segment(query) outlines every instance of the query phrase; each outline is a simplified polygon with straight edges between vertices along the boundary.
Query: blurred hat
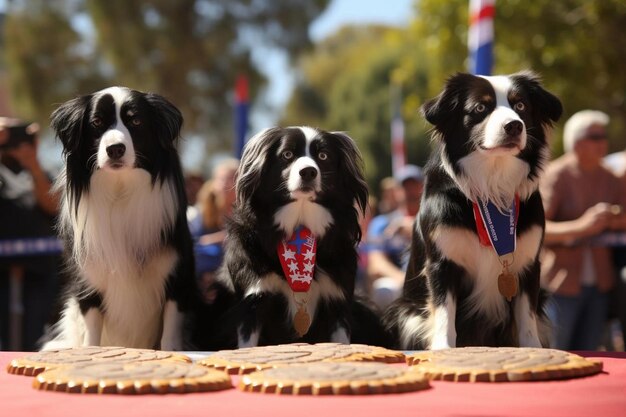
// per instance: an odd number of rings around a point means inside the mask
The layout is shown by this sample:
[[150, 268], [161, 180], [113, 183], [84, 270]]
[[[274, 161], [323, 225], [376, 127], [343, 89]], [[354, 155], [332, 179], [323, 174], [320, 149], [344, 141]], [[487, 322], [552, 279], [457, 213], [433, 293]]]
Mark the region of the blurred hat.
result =
[[587, 130], [593, 125], [599, 125], [605, 127], [607, 127], [610, 121], [609, 117], [605, 112], [594, 110], [583, 110], [576, 113], [569, 118], [564, 125], [563, 138], [564, 150], [568, 152], [572, 151], [577, 141], [584, 139], [587, 135]]
[[419, 166], [409, 164], [402, 167], [395, 173], [394, 178], [401, 184], [410, 179], [412, 179], [420, 182], [424, 180], [424, 176], [422, 170]]

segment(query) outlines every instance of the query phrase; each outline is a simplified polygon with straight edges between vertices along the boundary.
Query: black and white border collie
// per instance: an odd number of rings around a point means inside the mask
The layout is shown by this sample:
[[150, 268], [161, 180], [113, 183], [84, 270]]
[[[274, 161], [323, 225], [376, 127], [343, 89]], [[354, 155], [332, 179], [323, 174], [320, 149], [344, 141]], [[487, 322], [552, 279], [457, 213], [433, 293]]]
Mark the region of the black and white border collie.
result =
[[[413, 236], [411, 251], [402, 297], [386, 311], [384, 321], [404, 349], [436, 349], [474, 345], [539, 347], [547, 344], [548, 323], [543, 310], [544, 298], [540, 292], [540, 270], [539, 253], [543, 238], [545, 222], [538, 181], [549, 155], [547, 136], [553, 123], [559, 119], [562, 109], [560, 100], [541, 87], [538, 77], [529, 71], [505, 76], [476, 76], [468, 74], [458, 74], [449, 78], [442, 92], [422, 106], [423, 115], [434, 127], [432, 137], [438, 145], [427, 165], [424, 193]], [[498, 277], [504, 269], [493, 247], [480, 244], [472, 202], [491, 201], [502, 213], [507, 211], [517, 195], [519, 199], [516, 245], [509, 269], [518, 282], [519, 290], [510, 303], [498, 290]]]
[[61, 318], [53, 330], [54, 339], [44, 344], [44, 349], [91, 345], [114, 345], [127, 347], [181, 350], [183, 346], [183, 313], [189, 304], [195, 283], [192, 245], [185, 214], [187, 205], [182, 172], [176, 146], [183, 119], [178, 109], [161, 96], [120, 87], [111, 87], [98, 92], [73, 99], [61, 105], [51, 116], [51, 123], [64, 148], [65, 168], [57, 180], [56, 187], [62, 194], [61, 214], [58, 227], [65, 242], [66, 262], [70, 285]]
[[[343, 133], [332, 133], [308, 127], [276, 127], [262, 131], [249, 140], [244, 151], [236, 184], [237, 200], [231, 220], [228, 224], [224, 264], [219, 278], [236, 294], [235, 321], [237, 346], [244, 347], [294, 342], [350, 342], [352, 306], [357, 266], [357, 245], [360, 241], [359, 212], [364, 212], [368, 191], [363, 175], [361, 156], [353, 140]], [[300, 224], [306, 226], [317, 239], [317, 252], [313, 280], [307, 295], [306, 309], [312, 323], [302, 338], [294, 329], [294, 316], [300, 307], [286, 279], [277, 252], [277, 245], [284, 239], [289, 237]]]

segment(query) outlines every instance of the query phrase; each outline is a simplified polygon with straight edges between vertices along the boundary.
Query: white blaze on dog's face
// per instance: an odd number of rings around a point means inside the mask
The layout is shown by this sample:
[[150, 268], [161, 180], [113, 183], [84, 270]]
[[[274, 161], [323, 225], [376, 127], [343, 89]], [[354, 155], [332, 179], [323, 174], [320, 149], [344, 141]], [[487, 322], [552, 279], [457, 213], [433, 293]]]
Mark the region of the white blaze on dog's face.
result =
[[[133, 168], [135, 164], [136, 156], [132, 138], [130, 133], [122, 118], [122, 105], [128, 100], [130, 93], [130, 89], [119, 87], [112, 87], [107, 89], [100, 91], [94, 99], [95, 105], [90, 121], [91, 125], [96, 128], [104, 127], [108, 129], [102, 135], [98, 144], [97, 159], [97, 168], [102, 169], [116, 170], [124, 168]], [[131, 110], [126, 116], [131, 116], [130, 123], [136, 123]]]
[[[337, 213], [343, 215], [351, 210], [364, 210], [367, 199], [367, 187], [362, 170], [362, 159], [354, 141], [342, 132], [329, 132], [305, 126], [275, 127], [261, 131], [249, 140], [244, 150], [236, 183], [237, 199], [238, 204], [250, 205], [257, 213], [272, 213], [275, 224], [289, 236], [297, 225], [305, 225], [320, 239], [335, 220]], [[349, 217], [346, 222], [352, 224], [353, 218]]]
[[526, 126], [516, 111], [523, 112], [526, 106], [523, 100], [510, 96], [513, 89], [511, 79], [506, 76], [481, 76], [492, 85], [495, 93], [495, 102], [493, 97], [486, 97], [474, 105], [474, 112], [488, 114], [478, 130], [480, 135], [477, 139], [478, 149], [482, 152], [497, 155], [504, 155], [509, 154], [516, 155], [526, 147]]
[[438, 96], [424, 104], [422, 108], [425, 118], [435, 127], [434, 138], [439, 140], [442, 166], [455, 181], [467, 198], [473, 201], [478, 199], [491, 201], [501, 209], [509, 207], [516, 193], [523, 199], [528, 197], [537, 189], [539, 174], [548, 158], [547, 131], [561, 114], [562, 108], [559, 100], [540, 85], [538, 77], [530, 72], [525, 71], [507, 76], [477, 76], [469, 74], [457, 74], [449, 78], [443, 90]]
[[[304, 154], [298, 155], [295, 151], [287, 149], [280, 154], [285, 160], [292, 161], [291, 165], [283, 173], [287, 182], [287, 187], [291, 197], [296, 200], [303, 199], [314, 200], [316, 195], [321, 191], [321, 181], [320, 168], [312, 156], [311, 142], [313, 138], [317, 136], [318, 132], [311, 128], [307, 127], [300, 128], [305, 135], [306, 141], [304, 149]], [[321, 160], [326, 160], [328, 156], [325, 152], [319, 151], [317, 157]]]

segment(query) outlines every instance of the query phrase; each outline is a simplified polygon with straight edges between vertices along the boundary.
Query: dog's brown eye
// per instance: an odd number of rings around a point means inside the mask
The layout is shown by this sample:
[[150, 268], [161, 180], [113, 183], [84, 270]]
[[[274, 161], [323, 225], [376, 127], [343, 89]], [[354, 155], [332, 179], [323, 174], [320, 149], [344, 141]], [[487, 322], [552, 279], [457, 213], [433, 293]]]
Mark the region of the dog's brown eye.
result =
[[141, 121], [139, 118], [135, 117], [136, 118], [131, 119], [131, 124], [134, 126], [140, 126], [142, 122]]
[[517, 102], [514, 106], [514, 109], [517, 111], [523, 111], [527, 108], [526, 107], [524, 103], [520, 101], [521, 102]]
[[486, 106], [484, 104], [480, 103], [479, 104], [475, 106], [474, 111], [477, 113], [484, 113], [482, 112], [486, 111]]
[[94, 117], [91, 122], [92, 126], [97, 127], [103, 126], [102, 125], [102, 119], [98, 117]]
[[291, 151], [283, 151], [282, 153], [282, 157], [287, 160], [289, 160], [293, 158], [293, 152]]
[[318, 155], [319, 160], [322, 160], [323, 161], [328, 159], [328, 155], [324, 152], [319, 152]]

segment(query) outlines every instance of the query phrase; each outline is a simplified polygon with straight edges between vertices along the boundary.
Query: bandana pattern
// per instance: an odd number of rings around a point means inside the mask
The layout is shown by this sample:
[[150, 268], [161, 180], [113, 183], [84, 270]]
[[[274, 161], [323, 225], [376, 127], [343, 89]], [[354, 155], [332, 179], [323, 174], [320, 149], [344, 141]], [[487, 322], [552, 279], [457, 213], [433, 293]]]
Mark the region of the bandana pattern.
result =
[[291, 237], [278, 243], [277, 251], [284, 275], [287, 279], [290, 288], [295, 292], [307, 292], [309, 289], [314, 276], [317, 246], [316, 238], [309, 229], [303, 226], [298, 226]]

